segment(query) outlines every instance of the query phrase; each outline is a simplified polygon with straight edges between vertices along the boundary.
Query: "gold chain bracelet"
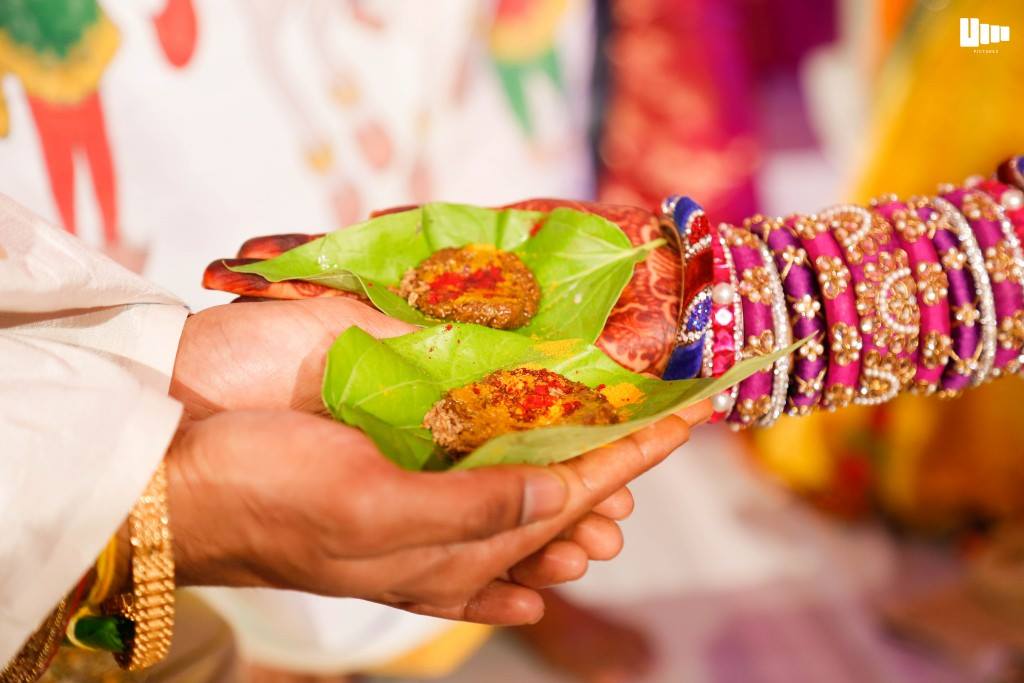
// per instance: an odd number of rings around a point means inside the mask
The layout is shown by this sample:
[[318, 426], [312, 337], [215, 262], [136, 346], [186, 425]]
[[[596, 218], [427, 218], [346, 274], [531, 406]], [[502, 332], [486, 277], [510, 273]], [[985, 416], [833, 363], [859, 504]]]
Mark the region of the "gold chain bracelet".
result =
[[105, 604], [105, 612], [124, 616], [134, 624], [134, 633], [125, 652], [114, 655], [123, 668], [134, 671], [154, 665], [166, 656], [170, 646], [174, 622], [174, 569], [172, 541], [169, 525], [166, 489], [167, 485], [165, 465], [162, 461], [142, 495], [133, 508], [129, 517], [129, 529], [132, 554], [131, 563], [131, 592], [115, 596]]

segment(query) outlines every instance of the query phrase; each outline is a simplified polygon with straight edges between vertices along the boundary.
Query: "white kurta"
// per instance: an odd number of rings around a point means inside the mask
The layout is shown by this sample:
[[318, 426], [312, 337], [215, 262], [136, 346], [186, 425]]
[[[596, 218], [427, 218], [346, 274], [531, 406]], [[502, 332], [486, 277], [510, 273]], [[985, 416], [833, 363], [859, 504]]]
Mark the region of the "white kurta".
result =
[[0, 538], [0, 664], [9, 660], [70, 588], [86, 572], [109, 537], [117, 530], [162, 458], [178, 424], [182, 407], [166, 394], [187, 309], [178, 299], [129, 272], [0, 194], [0, 516], [5, 526]]

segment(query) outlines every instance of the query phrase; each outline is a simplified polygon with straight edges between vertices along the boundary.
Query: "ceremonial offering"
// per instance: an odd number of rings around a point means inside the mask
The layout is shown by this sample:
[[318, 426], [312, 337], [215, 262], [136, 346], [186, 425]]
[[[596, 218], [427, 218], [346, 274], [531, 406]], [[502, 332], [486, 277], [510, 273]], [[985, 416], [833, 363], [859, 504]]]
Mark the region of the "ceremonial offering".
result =
[[323, 402], [335, 418], [362, 429], [388, 457], [407, 469], [467, 468], [487, 465], [525, 463], [541, 465], [562, 461], [619, 439], [688, 405], [710, 397], [771, 364], [795, 348], [742, 361], [719, 378], [667, 381], [626, 371], [593, 345], [580, 340], [535, 340], [520, 334], [469, 324], [447, 323], [395, 338], [378, 340], [357, 327], [341, 333], [328, 353], [323, 386]]
[[446, 248], [436, 252], [405, 274], [397, 292], [412, 306], [430, 317], [446, 321], [470, 322], [498, 329], [516, 329], [527, 324], [537, 311], [540, 297], [540, 290], [532, 273], [516, 255], [488, 245], [469, 245], [459, 248]]
[[575, 338], [595, 342], [612, 308], [633, 274], [634, 266], [665, 241], [657, 238], [635, 246], [619, 227], [601, 216], [561, 207], [547, 213], [513, 209], [495, 210], [463, 205], [436, 203], [409, 210], [387, 214], [313, 240], [268, 260], [230, 267], [234, 272], [258, 275], [271, 282], [300, 280], [362, 295], [382, 312], [413, 324], [432, 325], [441, 322], [472, 322], [545, 339]]
[[476, 382], [449, 390], [428, 412], [422, 424], [431, 432], [434, 442], [454, 457], [471, 452], [491, 438], [507, 432], [563, 424], [595, 425], [617, 423], [620, 416], [602, 391], [607, 387], [602, 385], [592, 388], [579, 382], [575, 382], [551, 370], [522, 367], [509, 370], [499, 370]]

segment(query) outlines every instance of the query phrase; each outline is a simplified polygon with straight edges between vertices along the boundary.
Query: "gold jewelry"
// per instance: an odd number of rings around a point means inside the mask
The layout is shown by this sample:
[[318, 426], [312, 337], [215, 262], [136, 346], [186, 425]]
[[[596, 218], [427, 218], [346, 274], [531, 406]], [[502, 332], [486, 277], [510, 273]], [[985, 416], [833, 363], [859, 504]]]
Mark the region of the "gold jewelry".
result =
[[172, 542], [169, 526], [166, 490], [167, 485], [165, 466], [162, 462], [129, 515], [129, 531], [132, 550], [131, 565], [132, 592], [118, 595], [111, 599], [107, 611], [120, 614], [134, 623], [134, 634], [124, 653], [115, 654], [115, 658], [123, 668], [134, 671], [154, 665], [166, 656], [170, 646], [174, 622], [174, 570]]
[[65, 597], [57, 606], [15, 656], [0, 672], [0, 683], [34, 683], [43, 675], [61, 643], [70, 611], [69, 600]]

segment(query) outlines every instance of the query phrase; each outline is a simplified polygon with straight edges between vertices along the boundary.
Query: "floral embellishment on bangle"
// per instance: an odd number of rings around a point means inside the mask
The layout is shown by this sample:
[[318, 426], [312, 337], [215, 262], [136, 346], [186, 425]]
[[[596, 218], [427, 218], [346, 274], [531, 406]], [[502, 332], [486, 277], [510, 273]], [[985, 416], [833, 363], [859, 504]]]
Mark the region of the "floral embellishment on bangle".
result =
[[966, 303], [953, 309], [954, 319], [954, 326], [961, 325], [965, 327], [974, 327], [982, 315], [975, 304], [970, 303]]
[[809, 396], [814, 395], [822, 391], [824, 385], [825, 369], [822, 369], [818, 374], [807, 379], [796, 376], [797, 392]]
[[947, 298], [949, 285], [947, 276], [939, 263], [931, 262], [920, 262], [916, 269], [918, 291], [923, 302], [927, 305], [935, 305]]
[[798, 298], [790, 298], [793, 310], [802, 318], [812, 319], [816, 317], [821, 310], [821, 304], [816, 298], [809, 294], [806, 294]]
[[793, 231], [798, 237], [809, 240], [813, 240], [819, 235], [827, 231], [827, 227], [825, 223], [812, 217], [804, 216], [798, 216], [792, 226]]
[[805, 344], [798, 349], [797, 352], [801, 357], [811, 362], [815, 361], [819, 358], [824, 356], [825, 352], [825, 348], [822, 342], [818, 338], [813, 338], [808, 340]]
[[825, 404], [830, 409], [835, 409], [848, 406], [853, 401], [855, 390], [853, 386], [842, 384], [835, 384], [826, 388], [824, 395]]
[[743, 351], [743, 357], [748, 358], [771, 354], [774, 350], [774, 343], [775, 339], [773, 330], [765, 330], [758, 335], [752, 335], [748, 337], [746, 346]]
[[805, 266], [809, 265], [809, 258], [805, 249], [791, 245], [787, 245], [780, 255], [783, 260], [785, 265], [780, 273], [780, 279], [785, 280], [794, 266]]
[[900, 249], [877, 253], [877, 261], [865, 263], [863, 268], [865, 279], [856, 285], [857, 298], [857, 310], [861, 318], [861, 333], [873, 335], [875, 345], [897, 354], [914, 347], [919, 328], [920, 314], [916, 299], [917, 288], [907, 264], [908, 260], [905, 250]]
[[1001, 347], [1005, 349], [1013, 349], [1020, 348], [1024, 343], [1024, 310], [1019, 310], [1012, 315], [1004, 317], [1000, 322], [997, 336], [997, 340]]
[[863, 343], [858, 330], [850, 324], [840, 322], [833, 325], [830, 331], [830, 346], [833, 350], [836, 361], [839, 365], [845, 365], [856, 362], [859, 358]]
[[772, 283], [768, 270], [762, 266], [745, 269], [742, 273], [739, 288], [740, 294], [755, 303], [770, 304], [773, 292]]
[[931, 331], [926, 334], [920, 346], [920, 359], [922, 364], [929, 369], [933, 369], [944, 366], [951, 356], [952, 348], [952, 338], [937, 331]]
[[883, 357], [877, 350], [873, 349], [864, 355], [863, 379], [860, 390], [861, 395], [858, 402], [865, 405], [876, 405], [890, 400], [898, 394], [905, 383], [913, 378], [915, 370], [912, 362], [908, 359], [889, 354]]
[[847, 290], [851, 277], [850, 272], [841, 258], [833, 256], [820, 256], [814, 261], [817, 269], [819, 282], [824, 296], [829, 299], [834, 299]]
[[734, 411], [739, 417], [740, 424], [745, 425], [750, 425], [767, 415], [771, 409], [771, 397], [768, 395], [762, 395], [755, 398], [748, 398], [740, 400], [735, 404]]
[[995, 245], [985, 249], [985, 265], [990, 275], [991, 281], [995, 283], [1010, 282], [1020, 283], [1024, 277], [1024, 273], [1016, 259], [1012, 246], [1003, 239]]
[[959, 271], [964, 269], [968, 261], [967, 256], [961, 249], [951, 248], [941, 254], [942, 262], [946, 268]]
[[[954, 369], [958, 374], [965, 375], [970, 375], [977, 371], [982, 350], [979, 344], [973, 356], [965, 358], [960, 357], [955, 351], [955, 349], [950, 351], [950, 358]], [[959, 395], [958, 391], [949, 395]]]
[[727, 245], [734, 247], [745, 247], [751, 249], [758, 249], [761, 244], [758, 239], [751, 231], [745, 230], [731, 229], [726, 233]]

